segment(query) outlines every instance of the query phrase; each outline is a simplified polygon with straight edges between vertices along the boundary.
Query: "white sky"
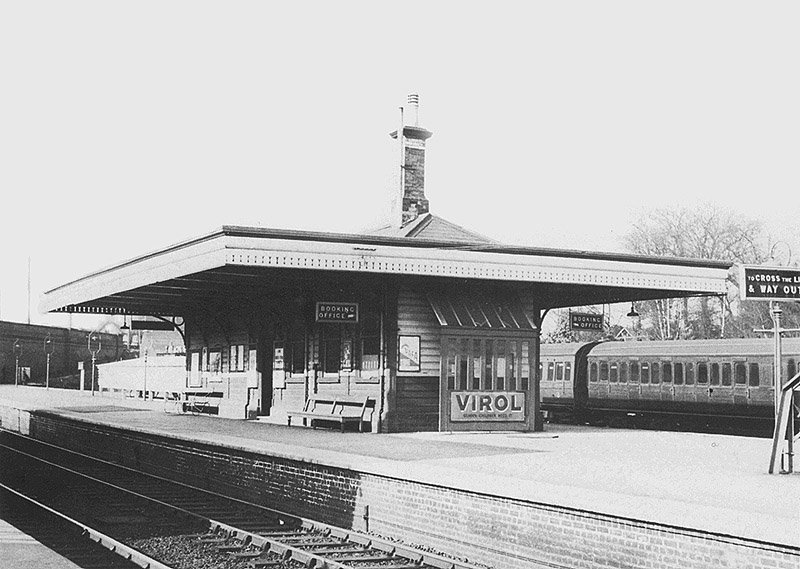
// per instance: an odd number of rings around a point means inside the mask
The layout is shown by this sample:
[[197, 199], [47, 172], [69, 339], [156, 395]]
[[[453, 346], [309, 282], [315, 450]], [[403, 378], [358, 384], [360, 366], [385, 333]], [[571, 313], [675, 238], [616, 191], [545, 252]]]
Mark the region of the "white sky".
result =
[[800, 147], [799, 2], [676, 1], [404, 2], [84, 2], [27, 2], [0, 2], [0, 319], [23, 321], [27, 318], [27, 259], [31, 257], [32, 321], [61, 325], [66, 320], [38, 315], [39, 294], [92, 271], [230, 224], [351, 232], [378, 225], [388, 199], [395, 147], [389, 136], [409, 92], [421, 94], [421, 124], [435, 133], [428, 143], [426, 193], [435, 214], [508, 243], [611, 251], [642, 208], [712, 201], [769, 222], [778, 237], [800, 244], [800, 232], [789, 225], [800, 211], [798, 159]]

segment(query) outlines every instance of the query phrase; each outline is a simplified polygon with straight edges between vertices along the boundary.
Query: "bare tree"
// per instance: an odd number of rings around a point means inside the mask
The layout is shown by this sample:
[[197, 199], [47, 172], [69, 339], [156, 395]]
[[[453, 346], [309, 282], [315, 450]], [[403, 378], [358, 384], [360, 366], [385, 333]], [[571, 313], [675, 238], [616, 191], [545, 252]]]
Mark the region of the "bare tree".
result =
[[[707, 204], [698, 208], [680, 207], [656, 209], [644, 212], [623, 239], [624, 246], [631, 252], [648, 255], [720, 260], [743, 264], [761, 264], [769, 258], [770, 238], [761, 222], [712, 204]], [[729, 293], [718, 299], [708, 297], [675, 299], [661, 299], [640, 304], [643, 320], [650, 323], [649, 334], [656, 339], [702, 338], [752, 335], [753, 324], [763, 325], [765, 307], [752, 306], [744, 307], [738, 301], [738, 273], [733, 269], [729, 277]]]

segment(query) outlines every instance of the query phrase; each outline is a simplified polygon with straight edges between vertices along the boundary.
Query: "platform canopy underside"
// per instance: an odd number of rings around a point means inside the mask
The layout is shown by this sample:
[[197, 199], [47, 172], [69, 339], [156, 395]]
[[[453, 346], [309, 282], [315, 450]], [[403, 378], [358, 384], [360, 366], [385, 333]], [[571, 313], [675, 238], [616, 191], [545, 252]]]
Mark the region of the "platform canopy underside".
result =
[[272, 230], [256, 228], [224, 227], [214, 233], [102, 270], [47, 292], [40, 305], [42, 312], [74, 312], [78, 313], [184, 315], [204, 306], [224, 307], [232, 302], [295, 289], [315, 280], [351, 280], [354, 276], [369, 282], [386, 282], [386, 276], [434, 288], [457, 280], [466, 283], [516, 283], [532, 293], [542, 309], [674, 297], [724, 294], [730, 264], [714, 261], [645, 257], [628, 255], [490, 245], [424, 241], [414, 239]]

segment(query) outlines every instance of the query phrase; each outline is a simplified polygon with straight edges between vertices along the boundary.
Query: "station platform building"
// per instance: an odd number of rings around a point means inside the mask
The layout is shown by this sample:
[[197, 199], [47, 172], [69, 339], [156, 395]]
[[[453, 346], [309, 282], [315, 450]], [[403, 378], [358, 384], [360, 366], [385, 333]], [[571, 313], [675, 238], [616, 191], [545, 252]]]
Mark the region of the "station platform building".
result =
[[40, 307], [44, 311], [160, 317], [174, 323], [185, 337], [186, 374], [177, 392], [215, 402], [206, 408], [228, 418], [280, 417], [302, 409], [315, 398], [367, 400], [374, 410], [369, 419], [372, 432], [487, 430], [535, 431], [543, 428], [537, 370], [541, 322], [550, 309], [671, 297], [726, 294], [727, 262], [507, 246], [431, 214], [424, 186], [426, 142], [432, 133], [418, 126], [405, 126], [391, 135], [402, 146], [395, 213], [390, 224], [367, 233], [343, 234], [231, 226], [110, 267], [46, 292]]
[[546, 424], [541, 432], [486, 431], [373, 434], [272, 424], [257, 420], [231, 420], [173, 412], [161, 402], [52, 389], [0, 386], [0, 427], [143, 470], [331, 524], [420, 544], [491, 568], [647, 568], [704, 569], [709, 567], [794, 569], [800, 566], [800, 474], [772, 475], [767, 474], [771, 441], [765, 439], [686, 433], [623, 430]]

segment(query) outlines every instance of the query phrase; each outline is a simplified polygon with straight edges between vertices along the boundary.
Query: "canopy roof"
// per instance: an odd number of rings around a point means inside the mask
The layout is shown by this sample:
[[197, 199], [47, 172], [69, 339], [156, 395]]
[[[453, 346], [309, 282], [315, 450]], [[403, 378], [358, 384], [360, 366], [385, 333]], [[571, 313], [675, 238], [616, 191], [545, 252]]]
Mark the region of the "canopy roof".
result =
[[670, 297], [723, 294], [726, 290], [726, 278], [731, 264], [727, 262], [510, 246], [487, 241], [433, 240], [417, 237], [341, 234], [233, 226], [224, 226], [213, 232], [107, 268], [46, 292], [39, 307], [44, 312], [80, 312], [118, 314], [184, 315], [209, 295], [227, 295], [233, 291], [261, 293], [276, 283], [323, 277], [323, 273], [403, 276], [439, 282], [455, 279], [479, 282], [512, 282], [530, 285], [542, 308], [550, 308]]

